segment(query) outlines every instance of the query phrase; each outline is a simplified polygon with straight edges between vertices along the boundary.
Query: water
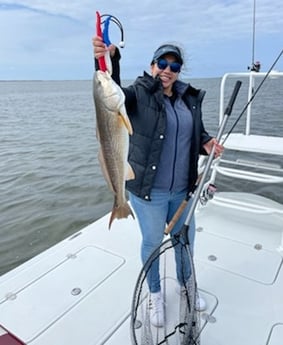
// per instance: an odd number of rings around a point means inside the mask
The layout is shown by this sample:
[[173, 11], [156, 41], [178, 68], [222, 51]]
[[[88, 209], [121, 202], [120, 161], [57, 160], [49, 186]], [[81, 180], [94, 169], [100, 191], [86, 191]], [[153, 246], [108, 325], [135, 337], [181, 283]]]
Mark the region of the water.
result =
[[[1, 123], [0, 132], [0, 213], [1, 217], [0, 238], [0, 275], [96, 220], [112, 208], [113, 197], [107, 188], [97, 160], [97, 144], [95, 136], [95, 124], [91, 81], [27, 81], [23, 82], [0, 82], [1, 109], [0, 114]], [[281, 82], [275, 89], [277, 95], [270, 98], [271, 103], [261, 101], [264, 90], [259, 94], [257, 108], [260, 115], [257, 126], [259, 130], [264, 128], [267, 134], [283, 135], [282, 104], [283, 88]], [[203, 110], [206, 128], [212, 135], [216, 134], [218, 122], [219, 100], [219, 91], [220, 79], [199, 79], [191, 82], [195, 87], [207, 89]], [[232, 123], [247, 100], [240, 95], [235, 106], [235, 116], [230, 119]], [[282, 188], [274, 186], [271, 193], [274, 199], [283, 202]], [[237, 184], [227, 179], [218, 189], [238, 189]], [[249, 188], [264, 194], [265, 190], [259, 191], [249, 183]], [[281, 109], [281, 118], [274, 116]], [[239, 128], [243, 127], [243, 121], [240, 121]]]

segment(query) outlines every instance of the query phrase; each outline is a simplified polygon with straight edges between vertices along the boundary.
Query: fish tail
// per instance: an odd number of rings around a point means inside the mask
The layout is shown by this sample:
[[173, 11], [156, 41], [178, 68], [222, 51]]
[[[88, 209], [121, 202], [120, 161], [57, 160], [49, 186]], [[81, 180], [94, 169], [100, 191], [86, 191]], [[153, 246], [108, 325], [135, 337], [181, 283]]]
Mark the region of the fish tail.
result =
[[116, 219], [126, 218], [130, 215], [134, 218], [135, 218], [133, 213], [128, 203], [126, 201], [124, 204], [117, 206], [115, 202], [114, 204], [109, 223], [109, 231], [113, 221], [116, 217]]

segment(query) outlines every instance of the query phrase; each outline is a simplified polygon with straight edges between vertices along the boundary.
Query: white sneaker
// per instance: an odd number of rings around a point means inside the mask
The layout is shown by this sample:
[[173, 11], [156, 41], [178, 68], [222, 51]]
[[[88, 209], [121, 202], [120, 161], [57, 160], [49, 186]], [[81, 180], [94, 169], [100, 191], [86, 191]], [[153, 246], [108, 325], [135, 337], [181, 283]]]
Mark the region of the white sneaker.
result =
[[164, 304], [163, 297], [160, 291], [156, 293], [151, 293], [149, 302], [150, 318], [151, 324], [155, 326], [156, 327], [163, 327], [164, 325]]
[[196, 299], [196, 304], [195, 309], [200, 312], [205, 311], [207, 307], [207, 303], [206, 303], [205, 299], [198, 294], [197, 298]]
[[[204, 298], [200, 296], [199, 292], [198, 292], [196, 297], [196, 301], [195, 310], [201, 312], [207, 309], [207, 304]], [[184, 293], [185, 293], [186, 289], [184, 286], [180, 286], [178, 283], [176, 287], [176, 292], [180, 295]]]

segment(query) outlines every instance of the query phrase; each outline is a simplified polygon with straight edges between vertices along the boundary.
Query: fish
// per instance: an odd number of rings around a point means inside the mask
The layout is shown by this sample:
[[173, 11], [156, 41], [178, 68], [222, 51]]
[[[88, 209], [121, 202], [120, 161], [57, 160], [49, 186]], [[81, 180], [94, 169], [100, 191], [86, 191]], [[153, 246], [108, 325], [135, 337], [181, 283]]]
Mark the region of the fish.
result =
[[113, 80], [109, 71], [104, 71], [98, 70], [94, 73], [93, 82], [93, 96], [95, 105], [96, 121], [96, 134], [100, 147], [98, 156], [101, 168], [105, 179], [114, 196], [114, 202], [109, 222], [109, 230], [114, 219], [126, 218], [130, 215], [134, 218], [133, 212], [126, 199], [125, 192], [125, 184], [126, 180], [134, 179], [135, 175], [133, 170], [128, 162], [129, 136], [133, 134], [133, 129], [125, 108], [125, 96], [122, 90], [117, 83]]

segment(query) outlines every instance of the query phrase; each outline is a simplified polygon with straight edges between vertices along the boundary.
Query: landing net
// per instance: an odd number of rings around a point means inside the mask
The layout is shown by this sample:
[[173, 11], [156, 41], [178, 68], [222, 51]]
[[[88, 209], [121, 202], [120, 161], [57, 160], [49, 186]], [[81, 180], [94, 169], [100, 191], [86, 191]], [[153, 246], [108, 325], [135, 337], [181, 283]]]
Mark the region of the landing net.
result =
[[[152, 255], [144, 266], [138, 278], [134, 292], [131, 317], [131, 326], [132, 344], [137, 345], [158, 345], [162, 344], [173, 345], [200, 345], [200, 328], [199, 315], [195, 308], [197, 296], [195, 273], [191, 252], [189, 246], [179, 233], [164, 242]], [[152, 265], [159, 261], [161, 288], [164, 301], [164, 327], [157, 327], [152, 325], [150, 317], [150, 307], [149, 309], [151, 295], [148, 286], [147, 279], [150, 274]]]

